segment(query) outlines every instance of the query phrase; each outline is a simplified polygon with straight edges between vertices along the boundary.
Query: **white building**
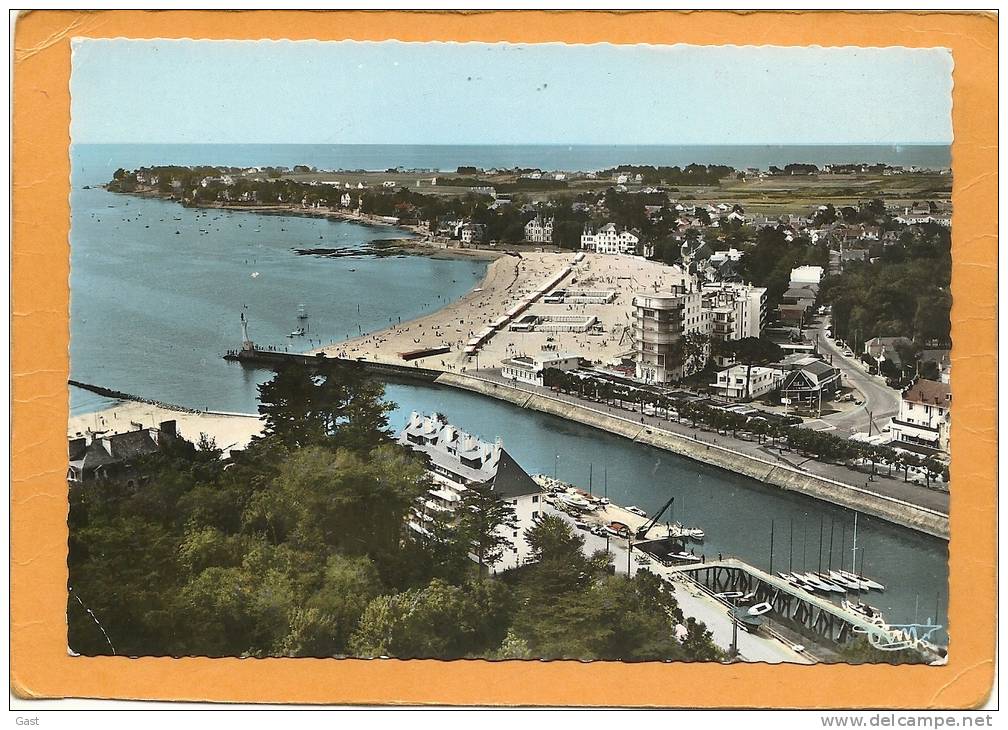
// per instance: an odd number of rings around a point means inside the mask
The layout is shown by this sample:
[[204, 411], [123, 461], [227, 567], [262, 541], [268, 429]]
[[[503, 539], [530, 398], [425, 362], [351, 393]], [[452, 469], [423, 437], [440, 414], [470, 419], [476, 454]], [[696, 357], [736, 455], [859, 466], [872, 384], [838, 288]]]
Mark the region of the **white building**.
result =
[[467, 223], [460, 228], [459, 237], [463, 244], [472, 244], [483, 240], [484, 226], [480, 224]]
[[530, 356], [519, 356], [502, 360], [501, 374], [508, 379], [542, 386], [543, 382], [543, 375], [544, 371], [551, 368], [567, 372], [580, 368], [580, 356], [566, 352], [564, 353], [542, 353]]
[[633, 255], [638, 253], [640, 241], [640, 233], [635, 229], [618, 231], [614, 223], [607, 223], [596, 231], [586, 226], [581, 237], [581, 249], [602, 254], [614, 255], [618, 254]]
[[702, 288], [704, 308], [710, 312], [710, 334], [713, 339], [727, 341], [760, 336], [766, 320], [766, 288], [737, 283], [722, 282], [718, 283], [704, 284]]
[[553, 218], [544, 219], [537, 215], [534, 219], [530, 220], [525, 226], [525, 240], [534, 243], [552, 243], [554, 222]]
[[726, 250], [716, 251], [710, 255], [708, 261], [715, 266], [719, 266], [729, 261], [736, 263], [740, 262], [745, 252], [733, 248]]
[[790, 281], [792, 286], [804, 284], [810, 284], [818, 287], [821, 281], [824, 271], [823, 267], [817, 266], [806, 266], [808, 265], [795, 268], [791, 270]]
[[[777, 368], [754, 366], [750, 370], [747, 365], [736, 365], [728, 369], [718, 372], [716, 382], [709, 385], [719, 395], [732, 400], [741, 400], [747, 398], [757, 398], [771, 392], [780, 387], [783, 377], [783, 371]], [[748, 389], [746, 385], [747, 373], [749, 381]]]
[[898, 415], [892, 419], [889, 429], [893, 437], [893, 446], [916, 445], [938, 450], [948, 453], [949, 441], [951, 398], [951, 390], [948, 384], [924, 379], [920, 379], [903, 393]]
[[633, 298], [634, 310], [633, 329], [636, 378], [646, 383], [664, 383], [673, 382], [703, 367], [707, 353], [694, 357], [684, 354], [682, 340], [689, 334], [710, 335], [710, 314], [704, 310], [701, 292], [691, 284], [673, 286], [669, 292], [651, 292], [638, 294]]
[[513, 529], [501, 527], [497, 531], [511, 543], [499, 561], [486, 567], [493, 572], [511, 569], [530, 561], [531, 551], [524, 536], [542, 515], [541, 489], [503, 447], [500, 438], [493, 445], [459, 430], [435, 413], [428, 417], [413, 411], [409, 421], [398, 437], [399, 443], [427, 457], [428, 469], [435, 486], [416, 503], [409, 520], [409, 528], [421, 539], [432, 539], [431, 523], [439, 519], [451, 522], [457, 519], [457, 511], [470, 488], [476, 485], [487, 487], [513, 506], [518, 523]]

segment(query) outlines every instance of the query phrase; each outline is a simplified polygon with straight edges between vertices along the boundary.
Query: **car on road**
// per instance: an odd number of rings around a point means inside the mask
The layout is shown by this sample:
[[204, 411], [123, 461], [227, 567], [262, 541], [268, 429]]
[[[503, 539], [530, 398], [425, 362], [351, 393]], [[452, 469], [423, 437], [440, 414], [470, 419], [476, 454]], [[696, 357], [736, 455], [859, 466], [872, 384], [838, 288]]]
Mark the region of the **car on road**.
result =
[[584, 530], [588, 530], [589, 528], [588, 524], [581, 520], [575, 520], [574, 525], [579, 529]]

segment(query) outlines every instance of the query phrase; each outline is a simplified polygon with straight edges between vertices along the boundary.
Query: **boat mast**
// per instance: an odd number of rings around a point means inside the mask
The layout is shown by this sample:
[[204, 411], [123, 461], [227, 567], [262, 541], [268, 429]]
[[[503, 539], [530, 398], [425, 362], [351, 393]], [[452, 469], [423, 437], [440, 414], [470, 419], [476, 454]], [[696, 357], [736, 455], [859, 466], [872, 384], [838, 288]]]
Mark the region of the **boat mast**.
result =
[[856, 554], [857, 546], [856, 542], [857, 532], [857, 520], [858, 514], [856, 511], [855, 513], [853, 530], [852, 549], [852, 558], [851, 571], [855, 573], [857, 569], [856, 560]]
[[832, 569], [832, 556], [833, 548], [834, 526], [834, 518], [835, 517], [831, 516], [831, 526], [828, 561], [827, 570], [828, 571]]
[[821, 574], [822, 570], [822, 551], [823, 543], [824, 521], [824, 517], [822, 513], [820, 515], [820, 532], [819, 539], [818, 562], [818, 570]]

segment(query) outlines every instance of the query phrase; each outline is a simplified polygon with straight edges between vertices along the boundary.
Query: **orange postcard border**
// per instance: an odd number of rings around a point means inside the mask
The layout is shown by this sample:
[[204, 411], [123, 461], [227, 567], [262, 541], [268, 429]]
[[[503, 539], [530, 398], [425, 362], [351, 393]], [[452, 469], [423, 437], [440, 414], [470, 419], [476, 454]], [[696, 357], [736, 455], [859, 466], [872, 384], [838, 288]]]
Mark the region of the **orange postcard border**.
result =
[[[20, 16], [14, 29], [11, 335], [11, 689], [21, 697], [93, 697], [275, 703], [601, 706], [954, 708], [979, 706], [992, 690], [996, 623], [997, 331], [997, 16], [983, 13], [698, 11], [34, 11]], [[950, 555], [950, 659], [945, 667], [719, 665], [707, 664], [266, 659], [73, 658], [66, 648], [66, 445], [68, 354], [70, 38], [77, 37], [276, 39], [612, 43], [948, 47], [954, 55], [953, 236], [953, 484]]]

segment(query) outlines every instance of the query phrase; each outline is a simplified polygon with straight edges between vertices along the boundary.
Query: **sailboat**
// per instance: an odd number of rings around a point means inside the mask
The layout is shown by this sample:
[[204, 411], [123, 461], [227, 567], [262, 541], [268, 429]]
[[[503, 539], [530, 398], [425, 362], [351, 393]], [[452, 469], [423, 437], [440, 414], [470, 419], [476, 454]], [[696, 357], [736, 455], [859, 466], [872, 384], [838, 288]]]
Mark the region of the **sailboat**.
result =
[[297, 318], [299, 322], [299, 326], [288, 335], [289, 338], [304, 336], [307, 331], [307, 322], [308, 316], [306, 312], [304, 304], [300, 304], [298, 308]]

